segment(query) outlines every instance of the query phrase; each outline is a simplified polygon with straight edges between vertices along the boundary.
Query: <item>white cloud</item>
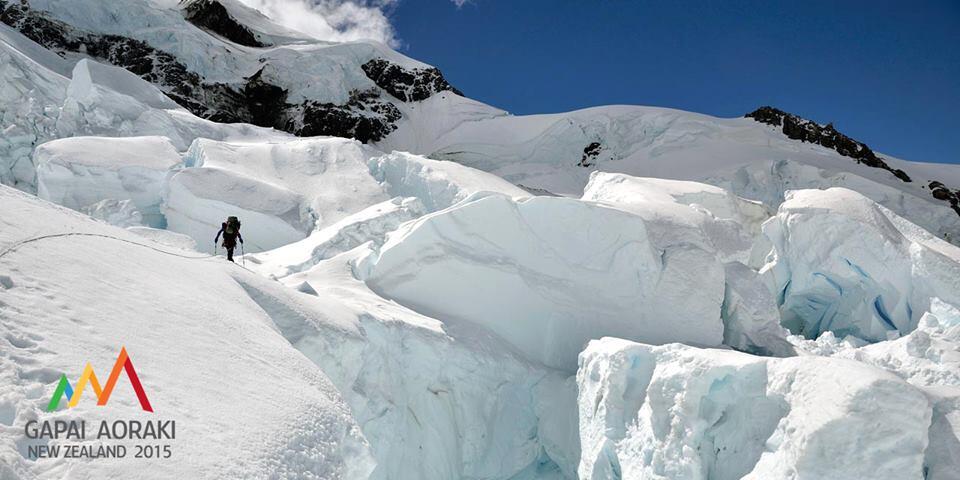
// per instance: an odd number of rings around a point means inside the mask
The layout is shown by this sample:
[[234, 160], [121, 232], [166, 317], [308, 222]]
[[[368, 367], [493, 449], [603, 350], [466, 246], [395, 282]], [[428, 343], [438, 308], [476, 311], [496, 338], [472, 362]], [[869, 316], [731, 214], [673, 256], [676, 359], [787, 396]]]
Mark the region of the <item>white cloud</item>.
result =
[[376, 40], [396, 48], [399, 44], [394, 29], [385, 12], [400, 0], [239, 0], [247, 5], [258, 10], [279, 24], [322, 40], [335, 41]]
[[[247, 5], [259, 11], [281, 25], [302, 32], [320, 40], [335, 41], [376, 40], [395, 48], [401, 46], [387, 13], [399, 5], [402, 0], [239, 0]], [[473, 0], [449, 0], [459, 9]]]

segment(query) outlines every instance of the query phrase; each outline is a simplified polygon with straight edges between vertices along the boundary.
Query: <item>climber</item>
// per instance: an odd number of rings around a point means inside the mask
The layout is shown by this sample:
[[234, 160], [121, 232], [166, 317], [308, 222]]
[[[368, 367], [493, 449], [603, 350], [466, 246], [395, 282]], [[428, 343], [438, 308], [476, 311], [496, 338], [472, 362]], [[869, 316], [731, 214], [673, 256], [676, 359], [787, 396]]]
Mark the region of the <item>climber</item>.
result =
[[241, 224], [236, 216], [229, 216], [226, 222], [223, 222], [221, 227], [215, 239], [215, 248], [221, 234], [223, 235], [223, 241], [222, 245], [227, 251], [227, 259], [233, 263], [233, 253], [236, 246], [237, 240], [239, 240], [240, 244], [243, 244], [243, 239], [240, 233], [240, 228]]

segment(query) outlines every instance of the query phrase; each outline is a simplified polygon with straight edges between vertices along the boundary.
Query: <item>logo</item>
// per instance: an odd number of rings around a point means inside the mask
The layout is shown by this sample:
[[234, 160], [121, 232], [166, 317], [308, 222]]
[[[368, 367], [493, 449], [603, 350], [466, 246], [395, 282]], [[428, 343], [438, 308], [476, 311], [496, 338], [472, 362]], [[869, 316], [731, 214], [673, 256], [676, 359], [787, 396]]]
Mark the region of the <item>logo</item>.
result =
[[119, 379], [121, 370], [125, 371], [143, 410], [149, 412], [154, 412], [133, 365], [125, 348], [123, 346], [105, 385], [102, 389], [90, 362], [87, 363], [77, 383], [76, 388], [72, 388], [65, 374], [62, 375], [47, 408], [47, 412], [53, 412], [58, 408], [61, 398], [66, 395], [68, 402], [68, 408], [73, 408], [78, 404], [87, 385], [91, 386], [96, 397], [98, 406], [106, 405]]

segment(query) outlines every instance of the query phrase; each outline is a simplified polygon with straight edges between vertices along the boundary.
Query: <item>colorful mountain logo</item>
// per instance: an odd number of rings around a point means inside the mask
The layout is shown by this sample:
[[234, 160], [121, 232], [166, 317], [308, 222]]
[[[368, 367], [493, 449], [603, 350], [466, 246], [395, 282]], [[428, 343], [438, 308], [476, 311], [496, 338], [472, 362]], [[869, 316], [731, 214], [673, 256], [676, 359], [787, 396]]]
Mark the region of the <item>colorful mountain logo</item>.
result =
[[125, 370], [143, 410], [154, 412], [127, 352], [123, 346], [119, 355], [107, 380], [102, 389], [90, 363], [87, 363], [75, 388], [72, 388], [65, 374], [61, 376], [59, 383], [47, 407], [48, 412], [55, 411], [58, 407], [61, 398], [66, 395], [68, 402], [68, 408], [76, 407], [87, 385], [91, 386], [98, 400], [97, 405], [102, 406], [106, 405], [120, 376], [121, 370]]

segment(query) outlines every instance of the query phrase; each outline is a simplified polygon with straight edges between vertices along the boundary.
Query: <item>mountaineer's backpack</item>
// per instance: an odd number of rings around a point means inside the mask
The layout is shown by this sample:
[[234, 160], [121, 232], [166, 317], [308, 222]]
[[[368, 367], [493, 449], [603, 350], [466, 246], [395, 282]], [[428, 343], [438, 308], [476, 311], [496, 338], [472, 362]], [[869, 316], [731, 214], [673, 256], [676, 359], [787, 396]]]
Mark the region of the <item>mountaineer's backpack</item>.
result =
[[235, 236], [238, 234], [241, 224], [236, 216], [229, 216], [226, 221], [224, 227], [224, 231], [225, 235]]

